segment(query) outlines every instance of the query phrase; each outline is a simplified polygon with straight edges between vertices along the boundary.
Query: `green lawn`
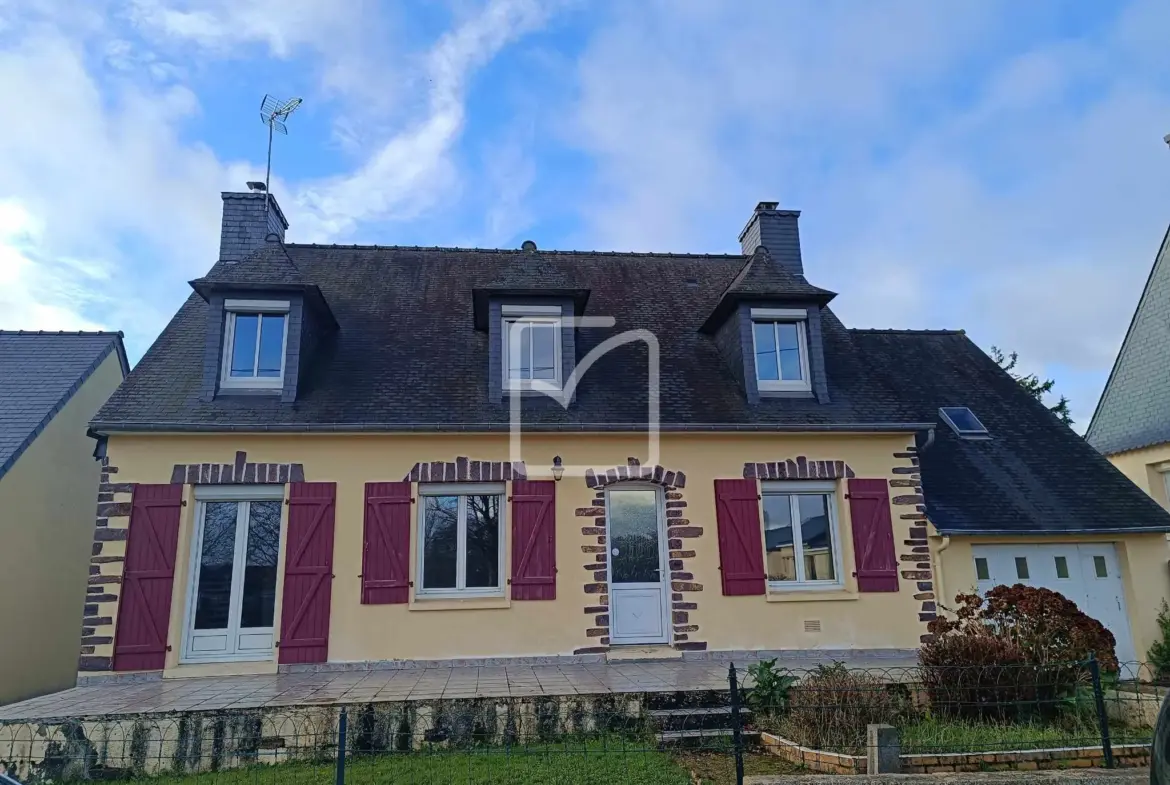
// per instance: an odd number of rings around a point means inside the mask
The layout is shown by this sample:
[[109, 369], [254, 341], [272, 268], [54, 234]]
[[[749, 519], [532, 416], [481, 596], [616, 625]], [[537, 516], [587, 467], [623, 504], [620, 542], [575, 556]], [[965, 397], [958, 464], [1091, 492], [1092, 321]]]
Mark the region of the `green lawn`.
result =
[[[1071, 728], [1043, 724], [985, 723], [924, 719], [901, 728], [901, 745], [904, 754], [998, 751], [1020, 749], [1035, 749], [1072, 746], [1095, 746], [1100, 744], [1097, 727], [1088, 725], [1078, 725]], [[1116, 743], [1126, 742], [1131, 743], [1148, 741], [1152, 736], [1151, 729], [1115, 727], [1111, 729]]]
[[[634, 785], [688, 785], [689, 772], [667, 753], [633, 747], [607, 746], [599, 742], [572, 746], [550, 745], [508, 749], [498, 747], [464, 751], [389, 753], [347, 761], [345, 777], [346, 785], [446, 785], [453, 782], [471, 785], [592, 785], [598, 783], [616, 782]], [[336, 772], [334, 764], [288, 763], [181, 776], [171, 775], [150, 778], [151, 785], [326, 785], [334, 785]]]

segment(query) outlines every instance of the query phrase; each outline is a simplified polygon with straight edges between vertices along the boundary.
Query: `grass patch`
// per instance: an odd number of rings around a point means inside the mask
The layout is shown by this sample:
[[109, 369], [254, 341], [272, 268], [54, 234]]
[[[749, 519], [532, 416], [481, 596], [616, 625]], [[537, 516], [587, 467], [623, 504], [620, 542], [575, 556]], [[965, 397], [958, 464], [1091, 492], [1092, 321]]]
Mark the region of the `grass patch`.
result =
[[[724, 753], [696, 752], [681, 752], [675, 754], [675, 758], [682, 767], [696, 773], [704, 785], [735, 785], [735, 765], [734, 758], [729, 750]], [[746, 776], [757, 775], [781, 775], [799, 773], [803, 771], [799, 766], [772, 754], [757, 752], [744, 752], [744, 771]]]
[[[384, 785], [388, 783], [408, 783], [412, 785], [447, 785], [451, 783], [482, 785], [594, 785], [607, 782], [629, 783], [633, 785], [688, 785], [690, 773], [668, 754], [639, 746], [592, 742], [578, 745], [544, 745], [512, 748], [490, 747], [461, 751], [443, 750], [403, 753], [384, 753], [346, 761], [345, 785]], [[334, 785], [336, 778], [335, 764], [286, 763], [180, 776], [170, 775], [149, 778], [152, 785]]]
[[[982, 752], [1087, 746], [1100, 745], [1100, 737], [1095, 727], [1079, 726], [1072, 728], [1036, 723], [988, 723], [953, 721], [927, 718], [901, 728], [901, 745], [904, 754]], [[1153, 737], [1150, 729], [1122, 727], [1111, 728], [1114, 743], [1146, 741]]]

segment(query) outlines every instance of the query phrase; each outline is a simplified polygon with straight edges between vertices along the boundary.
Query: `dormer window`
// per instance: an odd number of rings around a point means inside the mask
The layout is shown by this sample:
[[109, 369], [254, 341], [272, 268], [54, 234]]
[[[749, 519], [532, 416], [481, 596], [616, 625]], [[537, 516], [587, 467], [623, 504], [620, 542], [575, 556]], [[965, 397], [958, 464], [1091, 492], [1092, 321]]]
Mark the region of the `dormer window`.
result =
[[503, 389], [513, 391], [551, 389], [560, 390], [562, 386], [562, 312], [559, 306], [505, 306], [501, 310], [503, 320], [502, 339], [502, 355]]
[[807, 311], [800, 309], [782, 309], [752, 308], [751, 313], [754, 357], [758, 388], [761, 392], [774, 391], [810, 391], [810, 380], [806, 323]]
[[224, 302], [225, 316], [224, 348], [220, 386], [227, 389], [259, 389], [280, 391], [284, 384], [285, 360], [290, 303], [286, 301], [248, 300], [229, 300]]

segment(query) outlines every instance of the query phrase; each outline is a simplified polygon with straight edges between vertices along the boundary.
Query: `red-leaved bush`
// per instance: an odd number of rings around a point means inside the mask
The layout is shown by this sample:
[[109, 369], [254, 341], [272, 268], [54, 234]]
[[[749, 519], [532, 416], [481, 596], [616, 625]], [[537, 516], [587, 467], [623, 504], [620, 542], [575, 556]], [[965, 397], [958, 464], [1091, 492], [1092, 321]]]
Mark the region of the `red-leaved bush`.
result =
[[1054, 711], [1061, 697], [1072, 694], [1088, 673], [1082, 663], [1093, 653], [1104, 671], [1117, 671], [1114, 636], [1098, 621], [1081, 612], [1074, 603], [1053, 590], [1018, 585], [993, 587], [984, 598], [976, 594], [958, 594], [952, 618], [937, 617], [928, 627], [934, 638], [922, 645], [919, 656], [925, 684], [935, 710], [945, 714], [981, 718], [992, 717], [1008, 719]]
[[1012, 586], [998, 586], [988, 591], [985, 598], [975, 594], [958, 594], [953, 619], [939, 617], [930, 623], [929, 630], [938, 638], [949, 635], [992, 635], [1014, 643], [1022, 649], [1027, 662], [1036, 664], [1065, 663], [1086, 660], [1092, 652], [1105, 671], [1116, 671], [1118, 667], [1115, 651], [1115, 638], [1101, 623], [1082, 612], [1075, 603], [1055, 591], [1017, 584]]

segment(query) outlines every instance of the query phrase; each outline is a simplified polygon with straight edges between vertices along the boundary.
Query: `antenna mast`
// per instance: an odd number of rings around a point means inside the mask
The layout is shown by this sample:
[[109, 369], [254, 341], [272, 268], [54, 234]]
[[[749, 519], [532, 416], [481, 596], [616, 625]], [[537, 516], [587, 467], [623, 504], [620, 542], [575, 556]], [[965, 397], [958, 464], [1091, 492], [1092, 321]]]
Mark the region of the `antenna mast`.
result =
[[[301, 105], [302, 99], [298, 97], [283, 101], [270, 95], [264, 95], [260, 109], [261, 120], [268, 126], [268, 142], [266, 175], [264, 185], [265, 192], [270, 194], [270, 179], [274, 131], [284, 135], [288, 133], [286, 122], [291, 114]], [[269, 210], [270, 199], [266, 197], [265, 202], [265, 208], [266, 216]]]

